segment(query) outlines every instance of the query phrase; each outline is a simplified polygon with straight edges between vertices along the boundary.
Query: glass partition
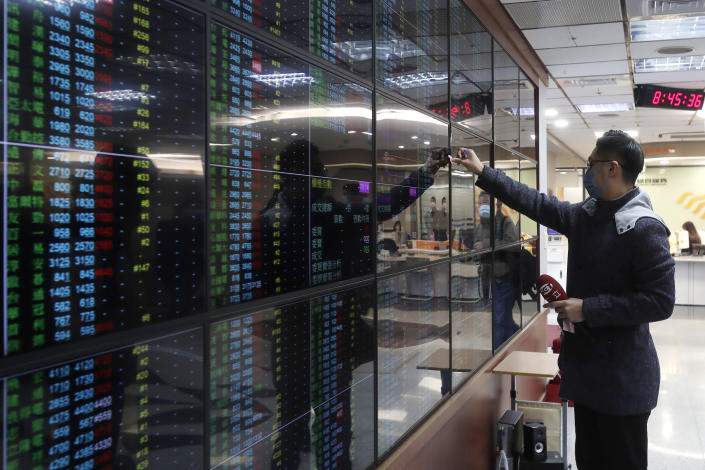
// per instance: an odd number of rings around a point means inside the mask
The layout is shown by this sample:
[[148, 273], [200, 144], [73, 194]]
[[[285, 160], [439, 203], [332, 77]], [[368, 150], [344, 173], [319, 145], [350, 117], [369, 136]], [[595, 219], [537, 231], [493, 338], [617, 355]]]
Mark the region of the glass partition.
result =
[[451, 121], [485, 137], [492, 139], [492, 37], [461, 0], [451, 0], [451, 16], [450, 61], [451, 73], [450, 88], [451, 100], [449, 105], [439, 110], [443, 114], [450, 117]]
[[449, 267], [446, 263], [378, 280], [378, 311], [377, 324], [378, 358], [378, 451], [381, 456], [405, 433], [439, 402], [442, 396], [451, 391], [450, 377], [447, 371], [448, 364], [449, 306]]
[[[479, 228], [480, 219], [478, 196], [481, 191], [475, 184], [476, 178], [474, 174], [461, 165], [452, 165], [452, 218], [451, 222], [452, 254], [460, 254], [481, 248], [482, 247], [474, 247], [476, 241], [476, 232]], [[451, 140], [454, 157], [460, 147], [473, 149], [482, 161], [489, 165], [490, 161], [491, 145], [489, 141], [453, 127]]]
[[[520, 167], [519, 174], [519, 181], [531, 188], [537, 189], [538, 185], [537, 174], [537, 163], [532, 160], [524, 159], [519, 160]], [[521, 239], [526, 239], [538, 236], [538, 223], [525, 215], [521, 214], [520, 217], [520, 235]]]
[[522, 326], [521, 309], [521, 286], [520, 265], [521, 245], [514, 245], [494, 252], [493, 259], [493, 266], [490, 289], [492, 290], [492, 339], [493, 349], [496, 350]]
[[[495, 198], [494, 215], [494, 246], [499, 247], [519, 241], [520, 228], [519, 224], [520, 218], [519, 212], [503, 204], [501, 200]], [[506, 175], [515, 180], [519, 181], [519, 156], [501, 147], [494, 145], [494, 168], [503, 171]], [[481, 218], [480, 223], [482, 227], [483, 246], [486, 247], [490, 235], [488, 228], [489, 221]], [[481, 194], [480, 199], [481, 206], [487, 198]]]
[[520, 108], [519, 117], [520, 126], [519, 149], [522, 154], [532, 158], [536, 159], [535, 134], [535, 86], [520, 69], [519, 74], [519, 104]]
[[531, 317], [540, 310], [539, 302], [542, 300], [538, 294], [535, 286], [535, 282], [539, 275], [538, 269], [537, 244], [537, 240], [532, 240], [522, 244], [519, 258], [520, 268], [521, 307], [522, 317], [522, 326], [527, 324]]
[[449, 168], [435, 165], [434, 160], [448, 155], [448, 124], [389, 99], [377, 96], [377, 137], [376, 141], [377, 177], [377, 261], [378, 271], [413, 266], [448, 257], [449, 223]]
[[495, 40], [493, 55], [493, 74], [494, 79], [493, 86], [494, 108], [494, 136], [495, 144], [499, 144], [509, 149], [519, 149], [519, 69], [509, 55], [508, 55]]
[[443, 0], [427, 0], [423, 2], [404, 2], [404, 0], [382, 0], [377, 3], [376, 57], [377, 69], [377, 83], [388, 90], [394, 91], [416, 102], [422, 107], [429, 110], [436, 109], [443, 103], [447, 103], [448, 89], [447, 2]]
[[451, 267], [451, 321], [452, 351], [451, 364], [453, 389], [457, 387], [479, 367], [492, 353], [492, 293], [489, 288], [490, 282], [489, 272], [491, 268], [490, 255], [482, 255], [453, 260]]

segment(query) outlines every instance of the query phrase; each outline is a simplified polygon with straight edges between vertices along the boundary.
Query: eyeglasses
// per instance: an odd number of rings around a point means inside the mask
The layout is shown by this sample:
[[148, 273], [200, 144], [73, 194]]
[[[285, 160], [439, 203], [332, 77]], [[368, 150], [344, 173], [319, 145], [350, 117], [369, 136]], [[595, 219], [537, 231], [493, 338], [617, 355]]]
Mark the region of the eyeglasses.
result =
[[588, 171], [593, 167], [595, 163], [602, 162], [613, 162], [617, 164], [619, 164], [619, 162], [615, 160], [592, 160], [588, 159], [586, 163], [586, 171]]

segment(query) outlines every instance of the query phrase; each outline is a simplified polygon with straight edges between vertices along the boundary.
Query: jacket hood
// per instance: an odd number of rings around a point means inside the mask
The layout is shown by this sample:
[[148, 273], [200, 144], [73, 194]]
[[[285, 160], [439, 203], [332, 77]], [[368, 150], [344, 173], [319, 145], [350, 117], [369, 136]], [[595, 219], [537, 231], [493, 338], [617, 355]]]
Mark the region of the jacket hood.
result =
[[[645, 217], [652, 218], [660, 222], [664, 227], [670, 236], [670, 231], [661, 217], [653, 211], [652, 203], [648, 194], [639, 188], [635, 188], [637, 194], [621, 207], [615, 214], [615, 224], [618, 235], [621, 235], [628, 232], [634, 228], [638, 220]], [[583, 205], [583, 209], [589, 214], [593, 216], [597, 208], [597, 202], [594, 198], [590, 198]]]

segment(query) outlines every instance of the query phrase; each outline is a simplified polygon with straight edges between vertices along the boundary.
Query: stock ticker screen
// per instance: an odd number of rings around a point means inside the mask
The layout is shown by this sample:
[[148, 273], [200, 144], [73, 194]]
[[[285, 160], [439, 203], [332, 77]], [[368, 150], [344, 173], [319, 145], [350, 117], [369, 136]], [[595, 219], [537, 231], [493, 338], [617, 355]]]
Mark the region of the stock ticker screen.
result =
[[52, 2], [24, 0], [6, 2], [6, 135], [5, 218], [6, 280], [4, 354], [13, 354], [125, 328], [136, 327], [201, 311], [204, 306], [203, 251], [205, 191], [203, 177], [205, 101], [203, 79], [204, 17], [162, 0]]
[[93, 469], [201, 469], [203, 465], [203, 354], [201, 332], [191, 331], [9, 378], [4, 381], [4, 408], [5, 470], [52, 469], [88, 470]]
[[373, 292], [370, 285], [355, 289], [327, 295], [212, 324], [210, 341], [211, 383], [210, 453], [212, 465], [230, 469], [261, 468], [337, 468], [342, 469], [365, 468], [373, 462], [373, 360], [375, 351], [372, 325]]
[[372, 44], [372, 2], [368, 0], [210, 0], [211, 4], [231, 15], [257, 27], [279, 39], [295, 46], [309, 51], [327, 61], [367, 78], [371, 78]]
[[372, 272], [371, 233], [372, 188], [371, 159], [371, 92], [299, 60], [283, 54], [233, 30], [214, 23], [211, 28], [210, 55], [209, 206], [210, 253], [209, 258], [210, 306], [215, 308], [365, 274]]

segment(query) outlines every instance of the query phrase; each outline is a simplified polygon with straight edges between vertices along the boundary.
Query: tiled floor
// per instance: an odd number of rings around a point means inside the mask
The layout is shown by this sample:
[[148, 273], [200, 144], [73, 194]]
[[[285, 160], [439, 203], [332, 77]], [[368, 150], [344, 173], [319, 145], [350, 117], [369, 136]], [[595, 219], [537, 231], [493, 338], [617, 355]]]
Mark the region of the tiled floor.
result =
[[[661, 368], [661, 384], [658, 407], [652, 412], [649, 422], [649, 470], [705, 470], [705, 307], [691, 307], [677, 306], [671, 318], [665, 321], [651, 324], [651, 333], [658, 352]], [[571, 408], [569, 412], [568, 427], [568, 461], [575, 470], [573, 417]]]

